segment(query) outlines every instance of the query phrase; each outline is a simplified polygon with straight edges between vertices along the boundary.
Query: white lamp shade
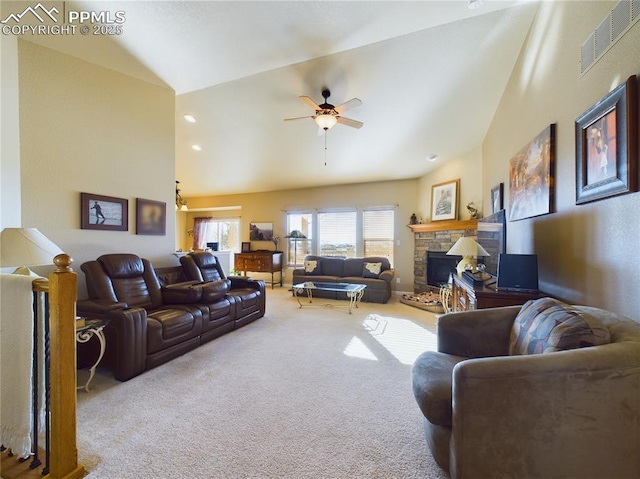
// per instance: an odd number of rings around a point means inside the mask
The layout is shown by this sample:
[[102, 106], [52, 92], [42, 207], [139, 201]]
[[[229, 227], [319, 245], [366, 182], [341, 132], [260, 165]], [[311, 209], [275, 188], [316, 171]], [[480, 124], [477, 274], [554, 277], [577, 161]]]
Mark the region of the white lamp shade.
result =
[[319, 115], [315, 117], [315, 121], [318, 125], [321, 128], [326, 130], [332, 128], [337, 122], [337, 118], [333, 115], [325, 114], [323, 115]]
[[478, 244], [472, 237], [461, 237], [446, 254], [449, 255], [458, 255], [462, 256], [462, 260], [458, 264], [456, 268], [458, 275], [462, 275], [463, 271], [467, 270], [476, 271], [476, 262], [475, 258], [479, 256], [490, 256], [483, 247]]
[[447, 255], [458, 255], [466, 257], [490, 256], [483, 247], [476, 242], [472, 237], [461, 237], [453, 246], [447, 253]]
[[61, 249], [44, 235], [36, 228], [5, 228], [0, 235], [0, 248], [1, 252], [0, 261], [0, 267], [12, 267], [46, 265], [53, 264], [53, 258], [59, 254], [64, 253]]

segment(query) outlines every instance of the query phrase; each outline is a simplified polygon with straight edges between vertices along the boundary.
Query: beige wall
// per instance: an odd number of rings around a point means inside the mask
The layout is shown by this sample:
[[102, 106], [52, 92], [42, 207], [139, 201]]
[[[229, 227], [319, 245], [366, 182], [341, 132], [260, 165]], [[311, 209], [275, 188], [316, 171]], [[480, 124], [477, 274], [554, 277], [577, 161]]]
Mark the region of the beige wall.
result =
[[640, 74], [640, 26], [639, 22], [621, 39], [582, 78], [580, 72], [580, 47], [617, 2], [543, 2], [483, 144], [483, 191], [487, 194], [493, 186], [504, 181], [507, 209], [509, 159], [530, 140], [551, 123], [556, 123], [556, 213], [508, 223], [508, 251], [514, 253], [535, 253], [539, 254], [540, 284], [544, 291], [565, 300], [610, 309], [640, 321], [640, 255], [640, 193], [634, 193], [579, 206], [575, 206], [575, 158], [574, 121], [584, 112], [632, 74]]
[[[425, 223], [430, 221], [431, 211], [431, 187], [435, 185], [460, 178], [460, 190], [458, 210], [458, 219], [465, 220], [470, 218], [466, 205], [472, 201], [481, 214], [484, 210], [483, 205], [482, 172], [482, 154], [481, 149], [477, 148], [458, 158], [449, 160], [436, 170], [420, 178], [418, 185], [418, 207], [416, 213], [419, 219], [422, 218]], [[489, 214], [490, 207], [487, 203], [486, 214]]]
[[11, 35], [0, 35], [0, 113], [2, 121], [0, 121], [0, 153], [2, 160], [0, 164], [0, 222], [0, 230], [6, 227], [19, 227], [21, 219], [20, 182], [20, 150], [19, 127], [18, 78], [18, 68], [17, 39]]
[[[405, 180], [325, 187], [251, 194], [188, 198], [189, 208], [203, 208], [241, 206], [242, 241], [249, 241], [249, 222], [274, 222], [274, 233], [283, 238], [286, 234], [286, 211], [329, 208], [352, 207], [361, 208], [379, 206], [395, 206], [395, 233], [397, 241], [394, 253], [395, 259], [396, 278], [400, 278], [400, 284], [394, 282], [394, 288], [398, 291], [413, 291], [413, 235], [407, 225], [417, 203], [417, 180]], [[209, 216], [203, 212], [190, 214], [185, 228], [192, 227], [194, 216]], [[269, 242], [256, 242], [253, 248], [273, 249], [273, 244]], [[184, 236], [186, 229], [180, 235], [179, 244], [190, 244]], [[284, 281], [291, 282], [291, 274], [288, 270]], [[228, 214], [237, 217], [237, 210]]]
[[[38, 228], [75, 259], [76, 271], [81, 263], [105, 253], [118, 252], [131, 252], [150, 259], [157, 265], [174, 264], [177, 259], [171, 254], [175, 248], [174, 180], [174, 137], [175, 93], [171, 91], [22, 40], [18, 41], [19, 67], [22, 226]], [[129, 201], [128, 232], [80, 230], [80, 191], [123, 198]], [[167, 236], [144, 236], [135, 234], [135, 198], [142, 198], [167, 202]], [[80, 295], [84, 293], [84, 278], [79, 277]]]

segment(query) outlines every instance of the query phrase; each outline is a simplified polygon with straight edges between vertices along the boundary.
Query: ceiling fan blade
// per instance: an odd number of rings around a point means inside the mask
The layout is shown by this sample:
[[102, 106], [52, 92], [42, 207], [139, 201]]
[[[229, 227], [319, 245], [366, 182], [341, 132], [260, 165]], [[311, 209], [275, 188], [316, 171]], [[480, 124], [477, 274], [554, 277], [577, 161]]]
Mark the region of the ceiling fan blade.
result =
[[309, 119], [309, 118], [313, 119], [315, 117], [313, 116], [306, 116], [302, 117], [288, 118], [284, 119], [284, 121], [290, 121], [304, 119]]
[[344, 124], [344, 125], [360, 129], [363, 125], [363, 123], [359, 121], [339, 116], [336, 117], [338, 123]]
[[299, 98], [311, 108], [315, 110], [316, 111], [321, 109], [312, 99], [306, 96], [300, 96]]
[[362, 105], [362, 101], [358, 98], [354, 98], [340, 105], [339, 105], [334, 108], [337, 113], [342, 113], [348, 110]]

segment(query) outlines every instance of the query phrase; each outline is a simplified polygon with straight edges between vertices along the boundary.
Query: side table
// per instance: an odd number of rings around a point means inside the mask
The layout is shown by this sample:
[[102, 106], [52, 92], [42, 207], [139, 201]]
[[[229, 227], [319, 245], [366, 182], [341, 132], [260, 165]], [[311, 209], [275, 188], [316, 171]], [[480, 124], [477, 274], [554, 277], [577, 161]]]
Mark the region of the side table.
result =
[[89, 368], [90, 374], [88, 379], [84, 385], [77, 386], [77, 389], [85, 389], [88, 393], [92, 390], [89, 386], [95, 374], [96, 367], [100, 362], [104, 354], [106, 347], [106, 339], [103, 330], [108, 321], [99, 319], [84, 319], [84, 324], [76, 322], [76, 343], [86, 343], [94, 336], [98, 338], [100, 346], [100, 351], [94, 364]]

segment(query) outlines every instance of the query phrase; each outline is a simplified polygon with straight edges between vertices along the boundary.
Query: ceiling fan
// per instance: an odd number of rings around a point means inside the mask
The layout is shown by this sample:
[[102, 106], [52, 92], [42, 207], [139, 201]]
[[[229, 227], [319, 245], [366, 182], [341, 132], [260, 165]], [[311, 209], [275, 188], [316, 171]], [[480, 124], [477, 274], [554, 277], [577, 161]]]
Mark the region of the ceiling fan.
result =
[[318, 106], [310, 97], [300, 95], [300, 99], [315, 111], [315, 115], [302, 117], [290, 118], [284, 120], [289, 121], [310, 118], [314, 119], [319, 128], [318, 135], [322, 135], [337, 123], [340, 123], [355, 128], [360, 128], [364, 125], [362, 122], [341, 116], [344, 111], [361, 105], [362, 101], [358, 98], [354, 98], [340, 105], [336, 106], [328, 103], [327, 100], [331, 92], [327, 89], [323, 89], [322, 94], [325, 102]]

